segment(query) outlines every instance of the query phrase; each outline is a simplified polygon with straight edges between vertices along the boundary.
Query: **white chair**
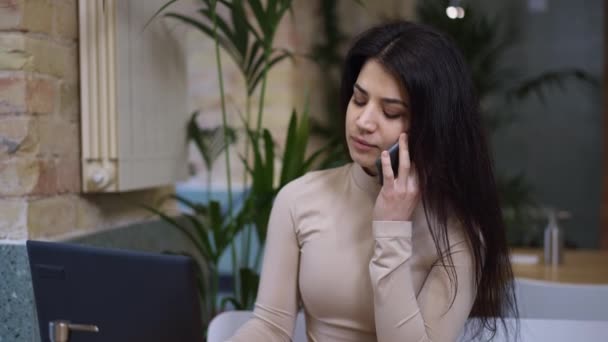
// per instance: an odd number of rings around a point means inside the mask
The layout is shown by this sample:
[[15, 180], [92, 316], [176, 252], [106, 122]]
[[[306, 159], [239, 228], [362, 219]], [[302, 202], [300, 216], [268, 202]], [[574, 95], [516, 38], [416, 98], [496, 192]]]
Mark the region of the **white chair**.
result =
[[516, 278], [515, 283], [515, 289], [518, 302], [518, 307], [520, 314], [520, 318], [554, 319], [571, 320], [597, 320], [608, 321], [608, 285], [596, 285], [566, 284], [551, 282]]
[[[492, 342], [508, 342], [512, 341], [525, 342], [570, 342], [574, 341], [587, 342], [606, 342], [608, 339], [608, 321], [559, 320], [537, 319], [520, 319], [519, 333], [515, 339], [515, 320], [510, 317], [507, 321], [508, 334], [505, 334], [504, 329], [499, 329]], [[486, 331], [478, 338], [474, 339], [470, 339], [470, 334], [460, 338], [460, 342], [468, 342], [487, 341], [490, 336]]]
[[[209, 325], [207, 335], [207, 342], [223, 342], [230, 338], [240, 327], [253, 317], [253, 313], [250, 311], [226, 311], [216, 316]], [[305, 319], [304, 315], [301, 311], [297, 316], [293, 342], [307, 342]]]

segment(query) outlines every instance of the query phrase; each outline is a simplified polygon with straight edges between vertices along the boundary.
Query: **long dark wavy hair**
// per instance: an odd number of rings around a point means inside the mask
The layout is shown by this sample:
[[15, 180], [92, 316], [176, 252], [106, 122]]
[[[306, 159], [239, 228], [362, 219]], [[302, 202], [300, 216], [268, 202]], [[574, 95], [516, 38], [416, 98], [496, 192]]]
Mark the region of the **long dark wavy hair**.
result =
[[453, 267], [445, 266], [453, 264], [449, 247], [447, 221], [455, 218], [462, 225], [473, 254], [474, 272], [477, 294], [470, 316], [477, 318], [478, 333], [484, 328], [496, 334], [498, 321], [506, 328], [504, 317], [518, 317], [504, 223], [498, 197], [492, 161], [480, 114], [479, 105], [471, 74], [460, 51], [447, 36], [428, 26], [406, 22], [394, 22], [369, 29], [357, 37], [347, 55], [343, 71], [340, 99], [342, 113], [346, 113], [346, 109], [353, 93], [353, 86], [364, 63], [372, 58], [378, 61], [401, 82], [409, 94], [411, 114], [408, 138], [411, 159], [419, 178], [421, 198], [434, 243], [441, 261], [448, 272], [456, 294], [457, 289], [456, 274]]

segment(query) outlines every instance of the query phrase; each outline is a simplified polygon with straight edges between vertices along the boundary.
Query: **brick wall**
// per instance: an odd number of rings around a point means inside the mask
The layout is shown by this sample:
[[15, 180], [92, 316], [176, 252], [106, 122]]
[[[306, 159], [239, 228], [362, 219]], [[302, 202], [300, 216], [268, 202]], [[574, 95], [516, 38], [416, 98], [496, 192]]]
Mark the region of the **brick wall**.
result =
[[78, 66], [78, 47], [77, 0], [0, 0], [0, 239], [55, 238], [89, 232], [146, 219], [151, 216], [134, 203], [155, 203], [163, 195], [171, 192], [172, 188], [154, 189], [118, 195], [81, 195]]

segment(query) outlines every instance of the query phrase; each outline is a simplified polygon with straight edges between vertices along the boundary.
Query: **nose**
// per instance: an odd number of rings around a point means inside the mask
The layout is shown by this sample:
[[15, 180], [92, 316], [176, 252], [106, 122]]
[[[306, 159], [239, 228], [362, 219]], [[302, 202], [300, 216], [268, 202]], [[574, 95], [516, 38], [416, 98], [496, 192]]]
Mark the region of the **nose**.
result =
[[377, 125], [377, 112], [370, 100], [370, 102], [366, 106], [362, 108], [356, 120], [356, 124], [358, 128], [362, 131], [367, 132], [372, 132], [376, 129]]

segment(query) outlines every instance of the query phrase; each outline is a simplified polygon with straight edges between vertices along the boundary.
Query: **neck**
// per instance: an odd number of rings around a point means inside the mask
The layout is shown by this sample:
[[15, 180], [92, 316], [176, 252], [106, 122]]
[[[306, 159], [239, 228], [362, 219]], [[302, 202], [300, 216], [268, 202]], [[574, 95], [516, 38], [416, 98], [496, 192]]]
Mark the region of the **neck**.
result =
[[373, 197], [377, 197], [381, 187], [378, 180], [376, 176], [360, 165], [354, 162], [351, 169], [352, 177], [355, 183], [359, 188]]

